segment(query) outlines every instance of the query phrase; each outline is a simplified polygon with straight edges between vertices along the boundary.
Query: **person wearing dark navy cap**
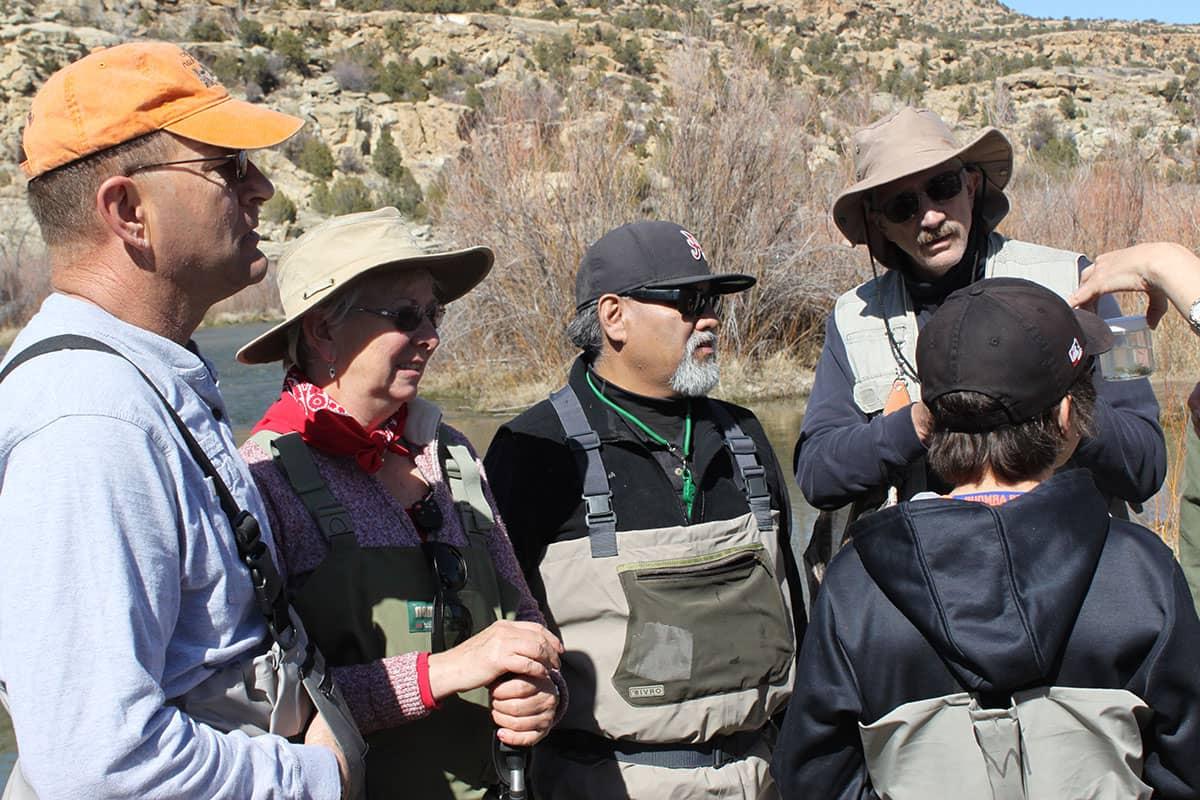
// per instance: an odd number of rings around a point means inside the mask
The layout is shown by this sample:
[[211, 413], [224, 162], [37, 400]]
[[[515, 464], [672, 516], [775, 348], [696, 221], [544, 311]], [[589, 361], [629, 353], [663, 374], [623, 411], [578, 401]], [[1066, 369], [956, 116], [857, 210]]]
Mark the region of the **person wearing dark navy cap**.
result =
[[566, 333], [581, 351], [564, 388], [499, 429], [484, 460], [493, 490], [528, 581], [567, 648], [561, 665], [573, 702], [533, 759], [533, 789], [539, 798], [705, 798], [715, 796], [773, 798], [777, 795], [768, 771], [771, 718], [785, 706], [794, 678], [795, 644], [803, 630], [803, 607], [788, 539], [789, 509], [785, 479], [759, 422], [744, 408], [707, 398], [719, 379], [718, 338], [724, 296], [749, 290], [756, 281], [748, 275], [713, 272], [701, 236], [671, 221], [638, 221], [609, 231], [585, 251], [577, 274], [574, 317]]
[[851, 528], [852, 542], [833, 559], [817, 599], [799, 660], [799, 673], [822, 678], [796, 687], [771, 767], [785, 797], [994, 798], [1196, 798], [1200, 792], [1200, 673], [1200, 623], [1173, 552], [1151, 530], [1111, 516], [1090, 470], [1059, 470], [1095, 423], [1094, 360], [1113, 344], [1107, 324], [1088, 311], [1072, 309], [1054, 291], [1022, 279], [996, 277], [953, 292], [922, 328], [915, 350], [916, 367], [932, 420], [930, 466], [953, 488], [944, 496], [928, 492], [860, 519]]

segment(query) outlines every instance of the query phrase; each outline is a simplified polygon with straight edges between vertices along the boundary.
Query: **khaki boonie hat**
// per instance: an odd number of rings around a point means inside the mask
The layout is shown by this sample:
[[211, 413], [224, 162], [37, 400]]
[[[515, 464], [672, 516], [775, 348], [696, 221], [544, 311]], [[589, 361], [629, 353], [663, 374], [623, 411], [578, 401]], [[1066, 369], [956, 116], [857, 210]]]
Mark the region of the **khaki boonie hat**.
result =
[[[837, 196], [833, 208], [834, 221], [848, 240], [855, 245], [868, 243], [864, 195], [873, 189], [905, 177], [919, 173], [955, 158], [966, 164], [981, 167], [991, 185], [985, 194], [983, 216], [990, 230], [1004, 217], [1010, 207], [1002, 192], [1012, 176], [1013, 150], [1007, 138], [994, 127], [986, 127], [965, 146], [959, 146], [950, 128], [933, 111], [906, 107], [857, 132], [853, 138], [853, 146], [856, 183]], [[878, 242], [870, 242], [874, 251], [879, 252]]]
[[249, 364], [283, 360], [287, 350], [287, 329], [307, 311], [334, 295], [354, 279], [384, 267], [421, 268], [428, 270], [434, 281], [436, 298], [445, 304], [464, 295], [482, 281], [492, 267], [494, 256], [489, 248], [480, 246], [446, 252], [428, 252], [414, 240], [409, 226], [396, 208], [386, 207], [375, 211], [350, 214], [328, 220], [289, 244], [278, 263], [277, 279], [285, 320], [242, 347], [237, 354], [238, 361]]
[[96, 51], [54, 73], [35, 95], [23, 133], [21, 168], [30, 179], [89, 155], [162, 129], [213, 146], [242, 150], [271, 147], [289, 138], [304, 124], [301, 119], [233, 98], [202, 63], [174, 44], [139, 41]]

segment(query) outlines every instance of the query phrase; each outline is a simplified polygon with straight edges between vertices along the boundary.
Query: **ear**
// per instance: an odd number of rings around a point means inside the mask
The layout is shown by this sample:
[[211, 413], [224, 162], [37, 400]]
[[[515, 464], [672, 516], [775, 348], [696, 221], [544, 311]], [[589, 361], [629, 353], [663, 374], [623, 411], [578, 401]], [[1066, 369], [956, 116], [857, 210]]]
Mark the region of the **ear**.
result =
[[301, 318], [301, 334], [309, 351], [323, 362], [330, 363], [336, 361], [337, 348], [335, 343], [332, 329], [324, 313], [317, 311], [304, 314]]
[[97, 190], [95, 200], [97, 213], [104, 227], [128, 246], [138, 251], [144, 252], [150, 250], [150, 238], [145, 222], [146, 209], [144, 205], [144, 198], [140, 192], [137, 185], [131, 178], [123, 176], [114, 176], [105, 180]]
[[626, 308], [617, 294], [605, 294], [598, 300], [597, 309], [598, 319], [607, 341], [616, 348], [626, 343], [628, 336]]
[[1060, 430], [1066, 437], [1071, 434], [1074, 423], [1072, 399], [1070, 395], [1066, 395], [1060, 402], [1058, 408], [1057, 419]]

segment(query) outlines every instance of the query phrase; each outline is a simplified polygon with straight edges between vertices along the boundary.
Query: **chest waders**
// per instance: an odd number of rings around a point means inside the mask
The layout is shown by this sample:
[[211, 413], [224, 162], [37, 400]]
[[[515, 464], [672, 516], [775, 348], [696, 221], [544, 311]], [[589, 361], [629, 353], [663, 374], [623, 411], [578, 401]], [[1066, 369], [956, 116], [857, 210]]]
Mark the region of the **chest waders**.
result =
[[[351, 775], [343, 796], [351, 800], [363, 797], [366, 746], [339, 689], [334, 685], [323, 658], [290, 608], [282, 583], [254, 516], [240, 508], [227, 485], [177, 412], [146, 374], [124, 355], [103, 342], [80, 335], [60, 335], [37, 342], [14, 357], [0, 374], [0, 381], [23, 362], [46, 353], [69, 349], [91, 350], [118, 356], [130, 364], [160, 400], [199, 467], [212, 482], [222, 509], [234, 532], [239, 556], [250, 572], [258, 606], [265, 618], [269, 637], [241, 660], [225, 665], [182, 696], [167, 701], [191, 717], [222, 732], [239, 731], [253, 737], [269, 733], [289, 737], [301, 737], [315, 713], [321, 713], [346, 757]], [[36, 800], [35, 794], [15, 764], [2, 800]], [[4, 686], [0, 683], [0, 703], [8, 707]]]
[[[297, 434], [282, 435], [264, 431], [251, 438], [272, 457], [309, 512], [329, 546], [329, 552], [291, 599], [307, 630], [333, 667], [363, 664], [406, 652], [433, 651], [433, 616], [436, 576], [422, 547], [360, 547], [349, 514], [320, 475], [310, 451]], [[493, 757], [495, 733], [487, 688], [480, 688], [447, 698], [426, 718], [367, 735], [367, 798], [481, 798], [498, 783]], [[483, 491], [479, 469], [465, 446], [442, 447], [441, 462], [469, 544], [459, 548], [466, 565], [466, 582], [456, 595], [469, 614], [470, 628], [461, 639], [479, 632], [498, 619], [515, 619], [521, 594], [496, 574], [487, 545], [494, 520]]]
[[539, 565], [548, 603], [565, 647], [562, 668], [572, 699], [563, 719], [533, 761], [533, 788], [539, 798], [644, 798], [775, 797], [767, 767], [771, 755], [765, 729], [789, 697], [794, 676], [795, 643], [776, 517], [754, 442], [718, 404], [708, 403], [735, 464], [735, 479], [746, 497], [748, 512], [733, 519], [651, 529], [618, 531], [599, 437], [588, 422], [574, 392], [568, 386], [550, 397], [581, 468], [588, 537], [551, 543]]

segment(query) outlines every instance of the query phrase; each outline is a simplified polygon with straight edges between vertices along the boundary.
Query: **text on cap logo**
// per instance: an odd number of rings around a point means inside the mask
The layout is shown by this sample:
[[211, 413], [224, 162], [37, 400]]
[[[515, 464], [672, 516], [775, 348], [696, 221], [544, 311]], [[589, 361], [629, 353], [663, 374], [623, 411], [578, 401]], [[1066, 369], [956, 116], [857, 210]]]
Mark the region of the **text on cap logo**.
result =
[[690, 249], [691, 255], [695, 260], [699, 260], [705, 257], [703, 249], [698, 241], [690, 232], [681, 229], [680, 234], [684, 237], [688, 244]]

